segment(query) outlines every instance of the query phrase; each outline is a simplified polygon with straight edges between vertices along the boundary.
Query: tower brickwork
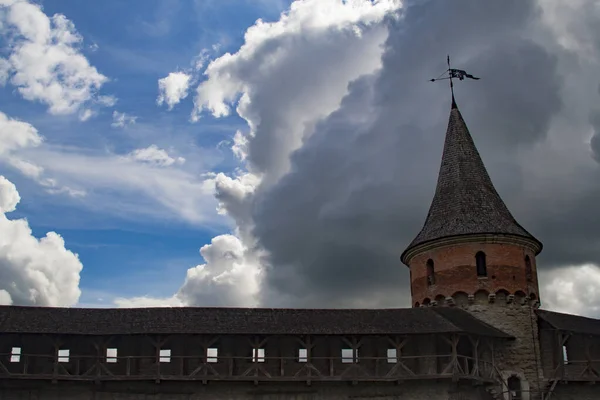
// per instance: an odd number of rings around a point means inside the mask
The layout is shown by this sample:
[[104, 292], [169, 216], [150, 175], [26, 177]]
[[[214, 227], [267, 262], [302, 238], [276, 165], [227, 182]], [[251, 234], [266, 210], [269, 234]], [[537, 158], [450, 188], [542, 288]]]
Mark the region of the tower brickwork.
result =
[[[449, 241], [445, 244], [438, 242], [436, 246], [423, 250], [410, 259], [411, 283], [413, 293], [413, 306], [436, 304], [442, 305], [448, 302], [461, 303], [473, 302], [475, 297], [488, 299], [492, 295], [499, 299], [510, 298], [518, 302], [527, 297], [534, 301], [539, 298], [539, 293], [536, 269], [535, 253], [532, 249], [509, 240], [491, 236], [481, 236], [480, 238], [470, 237], [465, 241]], [[485, 262], [485, 270], [477, 272], [477, 257], [486, 258], [479, 262]]]

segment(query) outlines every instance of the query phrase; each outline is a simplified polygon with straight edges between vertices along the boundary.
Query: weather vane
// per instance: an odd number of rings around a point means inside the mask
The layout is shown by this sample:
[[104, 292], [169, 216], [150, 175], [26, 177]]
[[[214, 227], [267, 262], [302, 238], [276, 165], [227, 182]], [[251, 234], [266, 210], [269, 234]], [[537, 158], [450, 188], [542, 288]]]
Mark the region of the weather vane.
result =
[[[456, 78], [462, 81], [466, 78], [474, 79], [475, 80], [481, 79], [470, 74], [463, 70], [455, 69], [451, 68], [449, 54], [447, 58], [448, 69], [441, 74], [438, 78], [430, 79], [431, 83], [440, 80], [446, 80], [446, 79], [450, 81], [450, 85], [452, 96], [453, 105], [455, 104], [453, 86], [453, 78]], [[447, 72], [448, 76], [443, 77]]]

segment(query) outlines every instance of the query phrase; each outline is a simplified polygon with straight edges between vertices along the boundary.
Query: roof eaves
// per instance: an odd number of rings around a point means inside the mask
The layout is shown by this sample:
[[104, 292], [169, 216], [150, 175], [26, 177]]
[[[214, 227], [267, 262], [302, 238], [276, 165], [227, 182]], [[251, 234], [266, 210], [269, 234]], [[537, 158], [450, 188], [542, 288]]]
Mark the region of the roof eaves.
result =
[[[536, 315], [555, 329], [560, 331], [585, 334], [596, 336], [600, 336], [600, 319], [598, 319], [571, 314], [557, 312], [540, 309], [536, 310]], [[580, 326], [583, 324], [583, 328]]]
[[[479, 336], [483, 336], [501, 338], [510, 340], [514, 340], [515, 337], [472, 315], [465, 310], [457, 308], [437, 307], [432, 307], [432, 309], [451, 324], [456, 327], [459, 332], [475, 334]], [[484, 331], [469, 328], [468, 324], [472, 322], [479, 325], [477, 328], [482, 327]]]

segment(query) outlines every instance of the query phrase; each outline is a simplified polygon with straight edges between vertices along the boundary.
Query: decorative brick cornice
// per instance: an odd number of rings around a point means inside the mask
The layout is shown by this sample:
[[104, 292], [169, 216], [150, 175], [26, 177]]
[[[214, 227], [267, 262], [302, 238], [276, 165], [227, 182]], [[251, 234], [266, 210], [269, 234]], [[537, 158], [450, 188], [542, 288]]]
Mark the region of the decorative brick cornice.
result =
[[409, 266], [411, 260], [417, 255], [424, 252], [444, 247], [453, 246], [470, 243], [499, 244], [510, 244], [524, 247], [530, 250], [536, 255], [541, 252], [542, 246], [540, 242], [535, 239], [514, 235], [487, 233], [489, 234], [472, 234], [447, 237], [422, 243], [410, 249], [401, 255], [401, 260], [405, 265]]

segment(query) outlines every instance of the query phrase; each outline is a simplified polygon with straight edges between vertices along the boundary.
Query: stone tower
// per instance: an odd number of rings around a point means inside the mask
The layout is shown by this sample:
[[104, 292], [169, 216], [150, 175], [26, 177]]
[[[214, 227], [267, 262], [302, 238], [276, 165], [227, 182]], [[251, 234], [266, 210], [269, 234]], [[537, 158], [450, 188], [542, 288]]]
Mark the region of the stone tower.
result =
[[536, 314], [533, 309], [539, 307], [539, 293], [536, 264], [536, 257], [542, 249], [542, 244], [516, 221], [496, 191], [487, 172], [463, 118], [453, 97], [436, 191], [423, 228], [402, 254], [401, 259], [410, 269], [412, 307], [435, 306], [462, 307], [479, 319], [512, 335], [516, 339], [500, 349], [495, 362], [503, 383], [495, 389], [499, 399], [508, 399], [508, 393], [515, 384], [524, 400], [538, 398], [545, 385], [542, 381]]
[[466, 304], [479, 300], [522, 301], [529, 300], [538, 301], [539, 293], [535, 257], [541, 252], [542, 244], [521, 226], [514, 218], [496, 191], [493, 185], [456, 103], [453, 99], [436, 190], [424, 226], [402, 255], [400, 260], [410, 268], [412, 301], [413, 308], [423, 305]]

